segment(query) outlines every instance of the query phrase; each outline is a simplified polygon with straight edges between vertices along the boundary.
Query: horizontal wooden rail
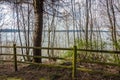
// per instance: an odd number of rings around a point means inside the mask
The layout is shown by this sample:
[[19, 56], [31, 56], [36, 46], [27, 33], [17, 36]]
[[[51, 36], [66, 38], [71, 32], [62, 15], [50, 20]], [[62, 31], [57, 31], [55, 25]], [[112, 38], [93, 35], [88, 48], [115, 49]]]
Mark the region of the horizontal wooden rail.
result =
[[120, 67], [120, 64], [112, 63], [101, 62], [95, 61], [90, 61], [84, 60], [80, 60], [80, 62], [87, 63], [98, 64], [103, 65], [116, 66]]
[[[110, 66], [117, 66], [120, 67], [120, 64], [116, 64], [116, 63], [105, 63], [105, 62], [99, 62], [99, 61], [88, 61], [88, 60], [79, 60], [79, 59], [77, 59], [77, 63], [79, 61], [84, 63], [85, 62], [85, 63], [100, 64], [100, 65], [110, 65]], [[72, 59], [65, 59], [65, 58], [51, 57], [51, 58], [48, 57], [45, 57], [45, 56], [28, 56], [28, 57], [47, 58], [47, 59], [54, 59], [55, 58], [55, 59], [60, 59], [60, 60], [72, 60]], [[21, 54], [17, 54], [17, 56], [26, 56], [27, 57], [27, 55], [21, 55]], [[13, 55], [13, 54], [2, 54], [2, 55], [7, 55], [8, 57], [9, 55]], [[6, 62], [6, 60], [0, 60], [0, 61], [5, 61]], [[8, 61], [7, 62], [11, 62], [10, 60]], [[13, 61], [12, 62], [13, 62]]]
[[32, 62], [28, 62], [16, 61], [19, 63], [23, 63], [27, 64], [38, 65], [48, 67], [53, 67], [64, 68], [68, 68], [68, 69], [73, 67], [71, 66], [66, 66], [58, 65], [54, 65], [50, 64], [52, 65], [48, 64], [44, 64]]
[[[66, 60], [73, 60], [71, 59], [63, 58], [57, 57], [53, 57], [41, 56], [37, 56], [27, 55], [17, 54], [15, 55], [20, 56], [31, 57], [42, 58], [53, 59]], [[13, 56], [15, 54], [0, 54], [2, 56], [6, 55], [7, 56], [11, 56], [9, 55]]]
[[[43, 49], [56, 50], [73, 50], [73, 48], [55, 48], [41, 47], [32, 47], [20, 46], [16, 46], [16, 48], [23, 48], [36, 49]], [[102, 50], [90, 50], [86, 49], [88, 50], [84, 49], [77, 49], [77, 51], [81, 51], [85, 52], [83, 51], [88, 52], [95, 52], [106, 53], [119, 54], [120, 54], [120, 51], [116, 51]], [[0, 48], [13, 48], [13, 46], [0, 46]]]
[[12, 60], [0, 60], [2, 62], [15, 62]]
[[[91, 74], [101, 74], [105, 76], [120, 76], [119, 74], [116, 74], [103, 71], [95, 70], [84, 68], [76, 68], [77, 70], [90, 73]], [[66, 66], [58, 65], [54, 65], [50, 64], [52, 65], [48, 64], [43, 64], [31, 62], [26, 62], [18, 61], [16, 62], [26, 64], [37, 65], [41, 66], [50, 67], [61, 68], [72, 69], [72, 66]], [[13, 62], [15, 61], [6, 60], [2, 60], [0, 61], [9, 62]]]
[[16, 48], [23, 48], [36, 49], [43, 49], [56, 50], [73, 50], [73, 48], [54, 48], [42, 47], [32, 47], [20, 46], [16, 46]]
[[68, 59], [57, 57], [53, 57], [41, 56], [37, 56], [25, 55], [17, 54], [17, 56], [22, 56], [31, 57], [38, 58], [42, 58], [53, 59], [57, 59], [64, 60], [68, 60]]
[[[98, 64], [103, 65], [116, 66], [120, 67], [120, 64], [112, 63], [107, 63], [95, 61], [92, 61], [83, 60], [79, 61], [81, 62], [85, 63], [83, 62], [87, 63]], [[7, 62], [13, 62], [15, 61], [7, 60], [0, 60], [0, 61]], [[23, 63], [25, 62], [19, 61], [16, 62]], [[28, 63], [28, 62], [27, 61], [27, 63]]]
[[13, 48], [13, 46], [0, 46], [0, 48]]
[[[119, 74], [110, 73], [103, 71], [94, 70], [85, 68], [76, 68], [77, 70], [90, 73], [94, 74], [98, 73], [96, 74], [101, 74], [105, 76], [120, 76]], [[64, 66], [58, 65], [54, 65], [50, 64], [52, 65], [48, 64], [43, 64], [30, 62], [24, 62], [18, 61], [18, 63], [23, 63], [27, 64], [38, 65], [42, 66], [49, 67], [61, 68], [72, 69], [72, 66]]]
[[9, 56], [13, 56], [15, 54], [0, 54], [0, 56], [4, 55]]
[[[98, 71], [97, 69], [97, 71], [95, 70], [84, 68], [77, 68], [77, 70], [90, 73], [94, 74], [98, 73], [96, 74], [100, 73], [98, 74], [103, 74], [105, 76], [120, 76], [119, 74], [115, 74], [102, 71]], [[27, 64], [38, 65], [48, 67], [54, 67], [61, 68], [72, 69], [72, 66], [67, 66], [57, 65], [43, 64], [38, 63], [28, 62], [16, 61], [19, 63]], [[1, 61], [8, 62], [15, 62], [13, 61], [5, 60], [1, 60]]]
[[95, 52], [106, 53], [111, 54], [109, 53], [114, 54], [120, 54], [120, 51], [115, 51], [103, 50], [91, 50], [81, 49], [77, 49], [77, 51], [81, 51], [88, 52]]
[[[30, 64], [40, 65], [50, 67], [57, 67], [64, 68], [68, 68], [72, 69], [72, 79], [74, 80], [76, 77], [76, 70], [77, 70], [93, 73], [97, 73], [106, 74], [110, 74], [103, 71], [97, 71], [99, 70], [95, 71], [94, 71], [91, 69], [79, 68], [76, 66], [76, 62], [79, 61], [78, 59], [77, 58], [77, 53], [78, 55], [80, 50], [80, 54], [82, 52], [91, 52], [96, 53], [100, 52], [100, 53], [115, 54], [120, 54], [120, 51], [116, 51], [102, 50], [90, 50], [86, 49], [88, 50], [84, 49], [77, 49], [77, 47], [75, 46], [72, 48], [55, 48], [41, 47], [32, 47], [20, 46], [16, 46], [16, 44], [12, 45], [14, 46], [0, 46], [0, 48], [13, 48], [13, 53], [15, 54], [0, 54], [1, 55], [13, 55], [14, 57], [14, 61], [8, 61], [2, 60], [0, 61], [9, 62], [14, 62], [15, 71], [17, 71], [17, 63], [21, 63]], [[73, 51], [73, 55], [72, 57], [74, 58], [68, 60], [71, 60], [72, 61], [72, 65], [70, 66], [55, 65], [45, 64], [35, 63], [31, 62], [27, 62], [23, 61], [25, 62], [17, 61], [17, 56], [22, 56], [31, 57], [35, 58], [33, 57], [41, 58], [54, 59], [67, 60], [69, 59], [62, 58], [58, 57], [56, 57], [39, 56], [24, 55], [18, 54], [17, 55], [17, 50], [15, 50], [19, 48], [23, 48], [27, 49], [25, 48], [29, 49], [27, 48], [32, 49], [37, 49], [48, 50], [46, 49], [53, 50], [69, 50]], [[89, 63], [98, 64], [105, 65], [116, 66], [120, 67], [120, 66], [119, 64], [109, 63], [100, 62], [94, 61], [80, 60], [80, 61], [81, 62], [85, 62]]]
[[[19, 46], [16, 46], [16, 48], [24, 48], [37, 49], [43, 49], [56, 50], [73, 50], [73, 48], [54, 48], [42, 47], [31, 47], [21, 46], [23, 47]], [[96, 52], [107, 53], [120, 54], [120, 51], [115, 51], [103, 50], [94, 50], [82, 49], [77, 49], [77, 51], [81, 51], [90, 52]]]

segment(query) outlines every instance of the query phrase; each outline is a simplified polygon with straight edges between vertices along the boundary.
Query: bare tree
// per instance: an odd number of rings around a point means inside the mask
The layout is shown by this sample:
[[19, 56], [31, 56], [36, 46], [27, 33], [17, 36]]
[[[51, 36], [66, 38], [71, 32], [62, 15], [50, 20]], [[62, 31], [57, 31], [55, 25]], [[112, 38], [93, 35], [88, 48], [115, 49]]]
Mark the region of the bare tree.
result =
[[[41, 47], [42, 45], [41, 46], [42, 40], [42, 36], [43, 22], [43, 12], [44, 0], [33, 0], [34, 8], [35, 22], [34, 35], [33, 34], [34, 39], [33, 43], [34, 42], [33, 46], [34, 44], [34, 47]], [[33, 55], [36, 56], [41, 56], [41, 49], [33, 49]], [[42, 62], [41, 58], [36, 58], [35, 56], [34, 60], [35, 62], [40, 63]]]

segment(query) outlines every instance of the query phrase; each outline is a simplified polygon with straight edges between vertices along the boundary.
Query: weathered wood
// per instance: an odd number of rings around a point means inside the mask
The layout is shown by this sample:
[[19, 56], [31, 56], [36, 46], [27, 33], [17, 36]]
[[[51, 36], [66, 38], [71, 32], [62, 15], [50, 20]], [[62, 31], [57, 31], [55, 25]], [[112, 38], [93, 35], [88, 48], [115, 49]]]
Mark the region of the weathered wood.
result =
[[73, 55], [72, 68], [72, 79], [75, 80], [76, 76], [76, 67], [77, 55], [77, 46], [74, 46], [73, 49]]
[[16, 48], [23, 48], [36, 49], [44, 49], [57, 50], [73, 50], [73, 48], [54, 48], [42, 47], [32, 47], [20, 46], [16, 46]]
[[16, 44], [13, 44], [13, 48], [14, 56], [14, 65], [15, 71], [18, 71], [17, 65], [17, 61], [16, 50]]
[[70, 60], [68, 59], [57, 57], [53, 57], [41, 56], [35, 56], [27, 55], [17, 54], [17, 56], [23, 56], [36, 58], [44, 58], [49, 59], [53, 59], [66, 60]]
[[[106, 54], [120, 54], [120, 51], [116, 51], [104, 50], [92, 50], [86, 49], [88, 50], [84, 49], [77, 49], [77, 51], [81, 51], [94, 52], [98, 52]], [[23, 48], [36, 49], [47, 49], [54, 50], [52, 49], [57, 50], [73, 50], [73, 48], [55, 48], [41, 47], [32, 47], [20, 46], [16, 46], [16, 48]], [[0, 48], [13, 48], [13, 46], [0, 46]], [[78, 52], [78, 54], [79, 54], [79, 53]]]
[[13, 48], [13, 46], [0, 46], [0, 48]]
[[[3, 55], [8, 55], [6, 56], [10, 55], [14, 55], [14, 61], [1, 60], [1, 61], [8, 62], [14, 62], [15, 71], [17, 71], [18, 70], [17, 65], [17, 63], [21, 63], [32, 64], [45, 66], [50, 67], [54, 67], [67, 68], [72, 69], [72, 76], [73, 80], [76, 78], [76, 71], [78, 70], [90, 73], [101, 73], [107, 76], [112, 75], [116, 75], [118, 74], [106, 73], [103, 71], [96, 71], [98, 70], [93, 71], [92, 69], [78, 68], [76, 66], [76, 62], [79, 61], [77, 58], [77, 51], [82, 51], [95, 52], [99, 52], [106, 53], [110, 54], [108, 53], [119, 54], [120, 52], [120, 51], [115, 51], [101, 50], [89, 50], [81, 49], [77, 49], [77, 47], [75, 46], [72, 48], [49, 48], [50, 49], [63, 50], [73, 50], [74, 54], [73, 55], [73, 59], [71, 59], [72, 61], [72, 66], [67, 66], [55, 65], [43, 64], [39, 64], [35, 63], [25, 62], [17, 61], [17, 56], [23, 56], [23, 55], [17, 54], [16, 53], [16, 49], [19, 48], [28, 48], [35, 49], [33, 48], [40, 49], [48, 49], [47, 47], [30, 47], [20, 46], [16, 46], [16, 44], [12, 45], [14, 46], [2, 46], [4, 47], [0, 46], [2, 48], [13, 48], [14, 54], [0, 54]], [[120, 66], [120, 64], [109, 63], [99, 62], [91, 61], [81, 60], [83, 61], [80, 60], [80, 62], [85, 62], [97, 64], [104, 65], [116, 66]], [[43, 56], [29, 56], [30, 57], [35, 57], [40, 58], [38, 57], [43, 58], [48, 58], [50, 57]], [[52, 58], [64, 60], [68, 60], [67, 59], [56, 57], [51, 57]], [[26, 56], [28, 55], [24, 55], [25, 56]]]
[[[87, 52], [85, 51], [90, 52], [95, 52], [93, 53], [98, 52], [105, 54], [120, 54], [120, 51], [116, 51], [104, 50], [96, 50], [84, 49], [77, 49], [77, 51], [80, 51]], [[42, 47], [32, 47], [20, 46], [16, 46], [16, 48], [24, 48], [37, 49], [44, 49], [57, 50], [73, 50], [73, 48], [54, 48]], [[79, 53], [78, 52], [78, 54], [79, 54]]]

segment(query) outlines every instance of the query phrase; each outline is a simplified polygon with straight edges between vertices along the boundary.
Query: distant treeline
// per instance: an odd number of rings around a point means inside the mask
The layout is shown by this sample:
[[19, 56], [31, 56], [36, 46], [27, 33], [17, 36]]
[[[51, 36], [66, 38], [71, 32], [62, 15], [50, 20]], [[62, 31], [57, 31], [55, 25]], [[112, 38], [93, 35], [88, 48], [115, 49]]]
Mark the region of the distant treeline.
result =
[[[24, 30], [12, 29], [0, 29], [0, 32], [23, 32], [28, 31], [28, 30]], [[85, 32], [85, 30], [55, 30], [55, 32]], [[109, 32], [111, 31], [105, 30], [92, 30], [94, 32]], [[48, 32], [48, 30], [44, 30], [42, 31]], [[31, 32], [33, 32], [33, 30], [29, 30]], [[90, 30], [87, 32], [91, 32], [91, 30]], [[120, 31], [116, 31], [116, 32], [120, 32]]]

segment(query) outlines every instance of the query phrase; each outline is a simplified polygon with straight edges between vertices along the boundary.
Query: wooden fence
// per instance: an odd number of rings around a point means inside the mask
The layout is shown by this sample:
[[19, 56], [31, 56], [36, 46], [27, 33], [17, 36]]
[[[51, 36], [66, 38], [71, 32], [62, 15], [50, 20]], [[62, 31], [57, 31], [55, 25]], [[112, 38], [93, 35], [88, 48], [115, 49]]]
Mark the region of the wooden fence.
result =
[[[99, 71], [95, 70], [94, 71], [91, 69], [82, 68], [78, 68], [76, 65], [77, 59], [77, 51], [80, 51], [87, 52], [85, 51], [90, 52], [99, 52], [107, 54], [120, 54], [120, 51], [115, 51], [101, 50], [89, 50], [81, 49], [77, 49], [77, 47], [75, 46], [72, 48], [54, 48], [40, 47], [32, 47], [20, 46], [16, 46], [16, 44], [13, 44], [13, 46], [0, 46], [0, 48], [13, 48], [13, 53], [15, 54], [0, 54], [1, 55], [5, 55], [10, 56], [8, 55], [13, 55], [14, 59], [13, 61], [2, 60], [0, 61], [9, 62], [14, 62], [14, 67], [15, 71], [18, 71], [18, 67], [17, 63], [21, 63], [30, 64], [40, 65], [50, 67], [55, 67], [68, 68], [72, 70], [72, 79], [75, 80], [76, 78], [76, 71], [78, 70], [87, 72], [92, 73], [101, 73], [107, 75], [120, 75], [118, 74], [107, 73], [103, 71]], [[28, 55], [30, 56], [27, 55], [17, 54], [17, 49], [19, 48], [23, 48], [36, 49], [40, 49], [45, 50], [43, 49], [47, 50], [45, 49], [54, 50], [69, 50], [73, 51], [72, 64], [71, 66], [54, 65], [46, 64], [39, 63], [29, 62], [17, 61], [17, 56], [22, 56], [31, 57], [44, 58], [51, 59], [49, 58], [53, 59], [53, 58], [62, 60], [66, 60], [68, 59], [57, 57], [53, 57], [39, 56], [32, 56]], [[93, 61], [95, 62], [91, 61], [87, 61], [85, 60], [80, 62], [85, 62], [104, 65], [116, 66], [120, 67], [120, 64], [110, 63], [99, 62]]]

